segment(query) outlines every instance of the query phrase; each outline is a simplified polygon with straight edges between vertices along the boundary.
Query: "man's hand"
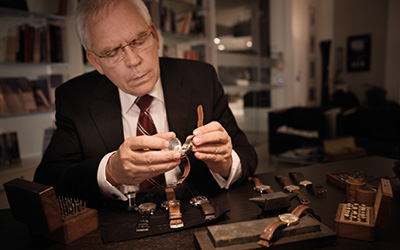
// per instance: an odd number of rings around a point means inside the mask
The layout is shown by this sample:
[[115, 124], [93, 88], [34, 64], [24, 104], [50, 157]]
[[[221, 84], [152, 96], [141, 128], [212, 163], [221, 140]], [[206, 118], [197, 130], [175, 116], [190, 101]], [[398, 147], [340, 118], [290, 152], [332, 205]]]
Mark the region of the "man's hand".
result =
[[138, 136], [129, 138], [124, 141], [119, 148], [108, 160], [106, 168], [106, 178], [111, 184], [115, 186], [120, 184], [133, 185], [139, 184], [148, 178], [150, 178], [166, 172], [173, 169], [180, 164], [180, 154], [175, 151], [168, 151], [162, 150], [168, 148], [168, 138], [175, 137], [175, 133], [171, 132], [166, 133], [162, 133], [151, 136]]
[[207, 164], [208, 168], [226, 178], [229, 177], [230, 172], [232, 164], [232, 145], [231, 138], [221, 124], [214, 121], [198, 128], [193, 131], [194, 138], [193, 139], [193, 146], [192, 150], [196, 158], [203, 161]]

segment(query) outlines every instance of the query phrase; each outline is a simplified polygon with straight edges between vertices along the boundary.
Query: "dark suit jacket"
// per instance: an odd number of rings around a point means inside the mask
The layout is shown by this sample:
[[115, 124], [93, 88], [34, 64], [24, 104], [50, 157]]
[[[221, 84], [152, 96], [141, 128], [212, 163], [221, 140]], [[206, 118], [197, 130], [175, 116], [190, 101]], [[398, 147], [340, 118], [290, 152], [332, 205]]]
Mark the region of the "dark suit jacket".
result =
[[[56, 122], [57, 128], [49, 145], [35, 174], [34, 181], [53, 186], [57, 193], [97, 202], [101, 200], [97, 179], [97, 170], [100, 161], [105, 154], [118, 149], [124, 139], [119, 96], [117, 87], [106, 77], [95, 71], [73, 78], [56, 89]], [[205, 63], [160, 57], [161, 76], [165, 100], [169, 129], [175, 132], [178, 138], [182, 141], [197, 127], [197, 105], [203, 105], [204, 115], [204, 124], [214, 121], [220, 122], [231, 137], [234, 149], [240, 157], [244, 175], [241, 180], [253, 174], [257, 165], [257, 157], [254, 150], [237, 124], [225, 98], [223, 89], [218, 80], [214, 67]], [[187, 182], [197, 183], [209, 187], [218, 188], [216, 183], [205, 164], [191, 156], [192, 167]]]

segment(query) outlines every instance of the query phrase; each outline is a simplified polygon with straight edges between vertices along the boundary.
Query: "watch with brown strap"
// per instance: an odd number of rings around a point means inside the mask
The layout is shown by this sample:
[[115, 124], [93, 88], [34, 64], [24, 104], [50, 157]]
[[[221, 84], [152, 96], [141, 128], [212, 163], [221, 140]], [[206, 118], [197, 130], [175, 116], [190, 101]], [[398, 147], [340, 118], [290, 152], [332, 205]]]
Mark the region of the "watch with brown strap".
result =
[[190, 200], [190, 204], [195, 207], [199, 207], [200, 206], [202, 211], [204, 220], [209, 221], [215, 219], [215, 210], [213, 206], [210, 203], [207, 197], [203, 196], [196, 196]]
[[273, 193], [274, 191], [271, 187], [267, 185], [263, 185], [260, 179], [256, 177], [249, 177], [248, 179], [249, 181], [253, 181], [254, 185], [254, 190], [260, 193]]
[[300, 192], [300, 190], [299, 186], [293, 185], [288, 177], [284, 176], [276, 176], [276, 178], [282, 182], [286, 191], [293, 193], [295, 193], [301, 204], [309, 204], [310, 202], [306, 196], [304, 194]]
[[175, 192], [173, 188], [165, 188], [165, 191], [167, 200], [162, 203], [162, 207], [169, 211], [170, 228], [180, 228], [184, 226], [183, 220], [182, 218], [182, 214], [180, 211], [180, 201], [176, 199]]
[[306, 188], [311, 194], [316, 196], [321, 197], [326, 194], [327, 190], [325, 187], [320, 184], [316, 183], [312, 183], [311, 181], [307, 180], [301, 172], [290, 172], [289, 175], [295, 182], [298, 185], [306, 187]]
[[303, 205], [299, 205], [290, 213], [285, 213], [278, 216], [279, 220], [269, 223], [260, 236], [260, 241], [259, 239], [258, 244], [265, 247], [269, 247], [272, 245], [273, 241], [273, 236], [275, 232], [279, 227], [284, 226], [290, 226], [298, 224], [300, 220], [301, 215], [306, 211], [310, 212], [312, 214], [318, 219], [320, 219], [313, 211], [310, 207]]

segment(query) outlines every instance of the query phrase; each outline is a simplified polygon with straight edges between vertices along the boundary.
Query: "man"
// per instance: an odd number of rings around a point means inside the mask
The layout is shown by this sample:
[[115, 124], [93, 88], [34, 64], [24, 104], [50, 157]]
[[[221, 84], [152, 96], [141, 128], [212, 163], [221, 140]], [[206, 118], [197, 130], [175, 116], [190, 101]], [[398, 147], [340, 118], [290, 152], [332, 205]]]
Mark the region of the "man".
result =
[[[152, 177], [165, 173], [167, 184], [173, 183], [181, 175], [179, 167], [181, 157], [177, 152], [164, 150], [168, 145], [167, 139], [176, 136], [182, 142], [189, 136], [193, 136], [193, 145], [191, 159], [192, 168], [186, 182], [199, 184], [206, 187], [227, 188], [253, 174], [257, 164], [257, 155], [243, 133], [238, 127], [225, 99], [222, 87], [219, 83], [214, 69], [206, 63], [158, 57], [159, 38], [146, 7], [141, 0], [82, 0], [76, 12], [76, 23], [78, 34], [85, 49], [87, 58], [97, 71], [85, 74], [67, 82], [56, 90], [56, 131], [35, 174], [34, 181], [53, 186], [57, 193], [84, 199], [91, 202], [100, 202], [104, 197], [125, 200], [125, 192], [140, 190], [139, 184]], [[148, 94], [153, 97], [149, 111], [158, 133], [151, 136], [136, 134], [140, 110], [135, 100]], [[197, 114], [196, 109], [198, 105], [202, 105], [204, 110], [204, 126], [197, 128]]]

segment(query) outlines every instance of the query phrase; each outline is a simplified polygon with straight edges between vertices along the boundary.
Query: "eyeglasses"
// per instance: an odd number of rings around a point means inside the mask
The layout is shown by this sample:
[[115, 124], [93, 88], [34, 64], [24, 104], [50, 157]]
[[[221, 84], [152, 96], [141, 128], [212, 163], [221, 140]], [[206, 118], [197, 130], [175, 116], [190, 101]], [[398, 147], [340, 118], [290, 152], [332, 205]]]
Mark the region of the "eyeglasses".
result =
[[117, 63], [121, 61], [125, 58], [125, 48], [128, 46], [132, 49], [138, 52], [142, 51], [150, 47], [151, 43], [148, 37], [154, 33], [150, 31], [148, 32], [139, 34], [138, 36], [131, 41], [125, 45], [114, 48], [107, 51], [102, 55], [99, 55], [92, 51], [91, 52], [98, 57], [107, 59], [110, 63]]

